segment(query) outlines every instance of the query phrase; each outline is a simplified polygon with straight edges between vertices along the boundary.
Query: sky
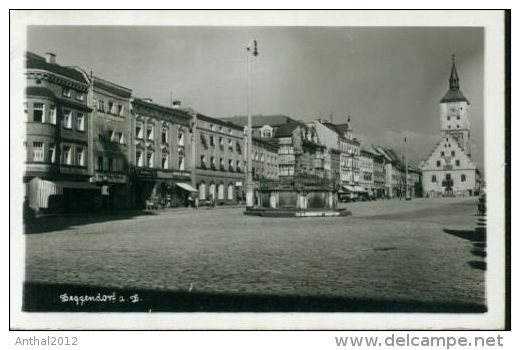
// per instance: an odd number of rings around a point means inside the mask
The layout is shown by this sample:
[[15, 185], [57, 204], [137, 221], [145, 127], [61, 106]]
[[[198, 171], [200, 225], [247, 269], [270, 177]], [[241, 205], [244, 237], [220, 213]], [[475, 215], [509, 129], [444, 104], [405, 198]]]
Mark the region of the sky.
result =
[[172, 98], [204, 114], [219, 118], [247, 114], [247, 58], [246, 47], [251, 38], [258, 41], [259, 56], [252, 58], [252, 114], [284, 114], [299, 120], [310, 121], [319, 118], [332, 119], [336, 123], [344, 123], [350, 113], [355, 134], [364, 145], [378, 144], [394, 148], [398, 154], [405, 154], [403, 137], [408, 139], [406, 148], [410, 161], [416, 164], [427, 157], [440, 137], [439, 101], [447, 90], [451, 64], [451, 55], [455, 53], [462, 91], [471, 104], [471, 130], [473, 159], [481, 167], [483, 163], [483, 78], [484, 30], [478, 27], [237, 27], [66, 26], [30, 26], [28, 32], [28, 50], [42, 55], [46, 52], [54, 52], [60, 65], [76, 65], [95, 75], [132, 89], [135, 96], [152, 98], [155, 102], [168, 105]]

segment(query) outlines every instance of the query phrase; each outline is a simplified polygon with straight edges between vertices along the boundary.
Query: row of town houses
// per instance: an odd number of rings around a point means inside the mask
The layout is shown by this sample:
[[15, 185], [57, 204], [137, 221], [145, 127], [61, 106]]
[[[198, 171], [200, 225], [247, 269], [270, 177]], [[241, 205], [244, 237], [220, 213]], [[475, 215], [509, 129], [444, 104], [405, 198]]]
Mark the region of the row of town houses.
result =
[[[136, 97], [131, 89], [86, 72], [82, 68], [59, 65], [54, 54], [39, 55], [26, 52], [26, 89], [24, 106], [26, 126], [26, 164], [24, 176], [27, 206], [39, 212], [73, 212], [89, 210], [187, 206], [211, 204], [223, 205], [240, 203], [244, 200], [247, 163], [247, 117], [215, 118], [182, 106], [177, 100], [169, 106], [158, 104], [147, 98]], [[303, 122], [285, 115], [253, 116], [252, 135], [252, 176], [256, 188], [264, 181], [283, 181], [300, 176], [328, 179], [337, 183], [340, 196], [350, 199], [359, 198], [400, 197], [407, 192], [412, 196], [421, 196], [421, 171], [410, 166], [407, 173], [403, 161], [392, 149], [376, 145], [364, 146], [354, 136], [350, 118], [343, 124], [335, 124], [321, 119], [310, 122]]]

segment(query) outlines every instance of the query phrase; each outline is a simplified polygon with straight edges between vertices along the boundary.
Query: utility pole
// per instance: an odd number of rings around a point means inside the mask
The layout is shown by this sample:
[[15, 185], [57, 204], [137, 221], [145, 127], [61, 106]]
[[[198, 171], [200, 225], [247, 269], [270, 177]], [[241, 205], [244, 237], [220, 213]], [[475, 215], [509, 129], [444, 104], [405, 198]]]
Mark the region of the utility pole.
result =
[[247, 112], [248, 114], [247, 141], [247, 165], [246, 188], [246, 207], [251, 209], [254, 205], [254, 192], [252, 174], [252, 114], [251, 110], [252, 100], [252, 56], [258, 56], [257, 44], [257, 40], [252, 40], [247, 47], [248, 80]]

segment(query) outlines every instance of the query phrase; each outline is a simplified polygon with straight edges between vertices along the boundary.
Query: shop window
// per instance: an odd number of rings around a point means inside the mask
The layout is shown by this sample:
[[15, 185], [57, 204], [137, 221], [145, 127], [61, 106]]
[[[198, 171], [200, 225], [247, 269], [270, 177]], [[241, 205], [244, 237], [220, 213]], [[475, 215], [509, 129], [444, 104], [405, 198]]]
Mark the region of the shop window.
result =
[[199, 195], [199, 200], [205, 200], [206, 198], [206, 187], [205, 183], [200, 183], [198, 187]]
[[228, 185], [227, 198], [229, 200], [233, 200], [234, 193], [234, 189], [232, 184], [230, 184]]
[[85, 166], [85, 152], [83, 148], [81, 147], [76, 147], [76, 165], [83, 166]]
[[64, 110], [64, 128], [71, 129], [72, 129], [72, 112], [69, 110]]
[[85, 118], [83, 113], [78, 113], [77, 116], [77, 130], [82, 131], [86, 130], [85, 129]]
[[162, 169], [168, 169], [168, 154], [163, 154], [162, 157], [161, 165]]
[[43, 122], [44, 114], [44, 104], [42, 103], [34, 103], [33, 106], [33, 121], [42, 123]]
[[218, 198], [219, 200], [223, 200], [224, 198], [224, 186], [223, 184], [219, 184], [218, 187]]
[[209, 194], [211, 198], [215, 199], [215, 184], [211, 183], [209, 187]]
[[38, 162], [43, 162], [44, 160], [44, 146], [43, 142], [33, 142], [33, 161]]

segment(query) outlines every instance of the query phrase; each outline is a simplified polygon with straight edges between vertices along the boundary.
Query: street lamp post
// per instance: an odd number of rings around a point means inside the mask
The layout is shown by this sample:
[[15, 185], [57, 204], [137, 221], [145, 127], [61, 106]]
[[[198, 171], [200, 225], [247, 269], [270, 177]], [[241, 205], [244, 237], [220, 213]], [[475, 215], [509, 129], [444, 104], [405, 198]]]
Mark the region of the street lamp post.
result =
[[252, 80], [252, 56], [258, 56], [257, 41], [253, 39], [247, 46], [248, 79], [248, 85], [247, 108], [248, 119], [247, 136], [247, 165], [246, 188], [246, 207], [251, 209], [254, 205], [254, 191], [252, 177], [252, 115], [251, 111]]
[[405, 191], [406, 195], [405, 199], [407, 200], [411, 200], [411, 197], [409, 193], [408, 184], [408, 166], [407, 151], [407, 147], [406, 143], [407, 141], [405, 136], [404, 140], [405, 152]]

